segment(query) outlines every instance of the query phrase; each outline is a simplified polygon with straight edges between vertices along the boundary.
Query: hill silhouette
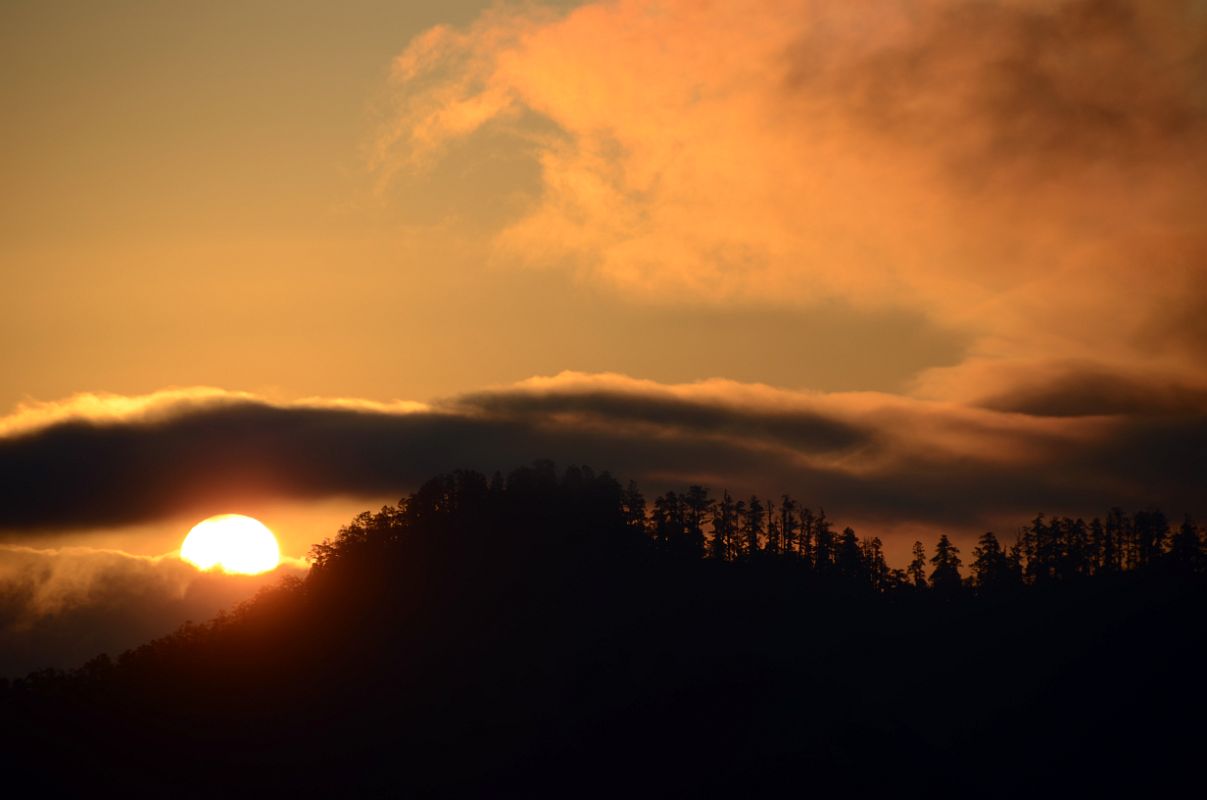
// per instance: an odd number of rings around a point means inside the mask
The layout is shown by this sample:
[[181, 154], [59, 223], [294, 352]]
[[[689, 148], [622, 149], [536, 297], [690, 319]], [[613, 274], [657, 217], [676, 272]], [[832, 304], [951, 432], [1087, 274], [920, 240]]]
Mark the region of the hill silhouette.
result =
[[1110, 513], [1105, 522], [1036, 518], [1008, 548], [987, 533], [970, 556], [967, 579], [958, 550], [942, 536], [929, 557], [920, 542], [909, 569], [889, 569], [877, 540], [862, 540], [788, 498], [735, 500], [696, 486], [646, 502], [636, 487], [581, 467], [559, 473], [546, 461], [501, 477], [462, 471], [435, 477], [397, 505], [361, 515], [314, 549], [307, 579], [286, 581], [225, 614], [113, 658], [101, 656], [70, 672], [44, 671], [4, 684], [0, 697], [6, 775], [45, 794], [79, 794], [102, 787], [133, 796], [649, 795], [722, 797], [777, 794], [940, 796], [1168, 789], [1195, 775], [1204, 740], [1205, 587], [1203, 533], [1188, 520], [1174, 531], [1160, 512]]

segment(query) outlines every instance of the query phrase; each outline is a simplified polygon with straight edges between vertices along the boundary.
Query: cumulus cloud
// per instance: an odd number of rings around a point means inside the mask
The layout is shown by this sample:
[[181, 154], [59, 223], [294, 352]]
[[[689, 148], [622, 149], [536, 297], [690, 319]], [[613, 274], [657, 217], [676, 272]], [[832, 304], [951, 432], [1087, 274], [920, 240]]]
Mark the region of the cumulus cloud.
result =
[[[1207, 470], [1207, 406], [1184, 401], [1170, 405], [1161, 394], [1145, 409], [1138, 394], [1111, 412], [1056, 417], [1051, 408], [981, 407], [874, 393], [811, 393], [719, 380], [672, 386], [607, 374], [568, 373], [445, 400], [426, 409], [403, 411], [351, 404], [273, 403], [239, 394], [166, 404], [154, 418], [67, 417], [0, 439], [0, 528], [13, 536], [37, 528], [45, 531], [143, 521], [191, 510], [203, 503], [244, 499], [399, 496], [435, 473], [461, 467], [503, 471], [540, 457], [604, 468], [656, 491], [697, 482], [738, 492], [791, 493], [807, 503], [824, 506], [842, 519], [877, 525], [942, 525], [971, 533], [1000, 519], [1016, 522], [1035, 512], [1095, 513], [1114, 503], [1133, 506], [1154, 501], [1172, 512], [1203, 512], [1201, 489]], [[1069, 379], [1070, 397], [1050, 395], [1030, 403], [1083, 411], [1085, 381]]]
[[301, 566], [290, 564], [261, 576], [242, 576], [200, 572], [172, 554], [155, 557], [138, 556], [121, 551], [85, 547], [39, 548], [0, 543], [0, 676], [17, 676], [37, 668], [74, 666], [104, 651], [114, 655], [154, 637], [167, 634], [187, 620], [202, 621], [252, 595], [258, 588], [277, 582], [284, 573], [301, 574]]
[[377, 142], [383, 176], [425, 167], [450, 145], [488, 129], [509, 131], [535, 152], [542, 172], [541, 194], [498, 238], [499, 251], [515, 261], [565, 265], [647, 301], [804, 304], [834, 296], [860, 306], [904, 306], [976, 335], [968, 375], [959, 368], [920, 380], [918, 396], [934, 396], [938, 387], [966, 395], [982, 361], [1093, 360], [1124, 369], [1137, 365], [1200, 372], [1207, 264], [1207, 97], [1207, 14], [1197, 0], [988, 0], [875, 0], [865, 3], [771, 0], [753, 5], [662, 0], [590, 2], [562, 15], [532, 6], [496, 7], [465, 29], [438, 27], [413, 41], [395, 62], [396, 114]]

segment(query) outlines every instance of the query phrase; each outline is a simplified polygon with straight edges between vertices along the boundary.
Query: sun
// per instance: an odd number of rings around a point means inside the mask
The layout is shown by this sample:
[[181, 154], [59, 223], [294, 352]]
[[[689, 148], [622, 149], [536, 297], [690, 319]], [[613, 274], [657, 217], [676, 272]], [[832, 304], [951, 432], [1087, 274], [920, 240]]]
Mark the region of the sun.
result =
[[203, 570], [219, 569], [224, 572], [238, 574], [256, 574], [272, 570], [280, 564], [279, 545], [273, 533], [262, 523], [254, 518], [237, 514], [224, 514], [207, 518], [193, 527], [182, 542], [180, 558]]

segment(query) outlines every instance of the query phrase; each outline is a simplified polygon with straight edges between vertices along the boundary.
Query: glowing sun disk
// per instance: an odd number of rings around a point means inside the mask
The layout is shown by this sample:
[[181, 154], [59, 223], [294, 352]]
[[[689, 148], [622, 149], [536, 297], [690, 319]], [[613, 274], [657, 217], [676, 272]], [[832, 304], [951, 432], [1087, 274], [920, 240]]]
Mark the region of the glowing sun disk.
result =
[[190, 530], [182, 544], [179, 557], [203, 570], [218, 569], [228, 573], [243, 574], [256, 574], [274, 569], [280, 562], [279, 545], [274, 535], [264, 524], [253, 518], [237, 514], [224, 514], [205, 519]]

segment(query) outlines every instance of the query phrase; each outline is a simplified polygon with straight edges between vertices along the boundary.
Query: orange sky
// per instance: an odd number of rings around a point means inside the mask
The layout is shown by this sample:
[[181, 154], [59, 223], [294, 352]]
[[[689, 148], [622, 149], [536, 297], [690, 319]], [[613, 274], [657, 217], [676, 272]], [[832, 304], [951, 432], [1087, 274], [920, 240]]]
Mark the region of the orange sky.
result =
[[395, 124], [398, 84], [390, 80], [392, 60], [434, 23], [475, 24], [475, 8], [379, 2], [336, 8], [301, 2], [282, 15], [273, 4], [221, 3], [186, 9], [147, 3], [4, 5], [5, 191], [0, 250], [8, 290], [1, 295], [0, 409], [26, 399], [53, 400], [81, 391], [141, 393], [172, 385], [212, 385], [289, 397], [331, 394], [420, 400], [572, 368], [675, 381], [720, 376], [821, 389], [900, 389], [919, 368], [956, 363], [967, 338], [910, 307], [854, 308], [847, 297], [815, 298], [807, 315], [761, 288], [723, 307], [670, 288], [664, 297], [637, 296], [607, 281], [592, 280], [555, 254], [549, 270], [534, 271], [500, 237], [535, 212], [543, 192], [541, 148], [497, 126], [448, 145], [421, 169], [389, 171], [375, 165], [377, 140]]
[[[288, 430], [317, 413], [339, 425], [370, 426], [406, 454], [419, 434], [436, 451], [508, 467], [534, 455], [513, 442], [537, 441], [560, 457], [643, 474], [653, 483], [752, 476], [884, 532], [949, 526], [961, 542], [989, 524], [1042, 510], [1090, 514], [1110, 498], [1188, 506], [1207, 475], [1200, 449], [1207, 435], [1207, 5], [1200, 0], [875, 0], [867, 3], [773, 0], [752, 5], [640, 0], [583, 4], [356, 2], [7, 3], [0, 9], [3, 207], [0, 212], [0, 464], [23, 475], [72, 419], [115, 423], [156, 447], [155, 431], [171, 429], [173, 447], [200, 447], [184, 431], [195, 418], [229, 431], [241, 402]], [[184, 489], [129, 511], [40, 518], [33, 482], [0, 525], [10, 542], [98, 542], [148, 555], [163, 552], [196, 513], [218, 512]], [[291, 556], [355, 511], [405, 492], [399, 485], [290, 473], [237, 498], [280, 520]], [[265, 440], [265, 465], [293, 446], [320, 458], [330, 443], [305, 432]], [[702, 447], [758, 469], [686, 468]], [[968, 505], [950, 509], [939, 488], [969, 476]], [[124, 475], [123, 450], [87, 454]], [[591, 437], [608, 427], [636, 432], [633, 439]], [[413, 455], [414, 468], [443, 467], [441, 458]], [[470, 449], [471, 430], [500, 447]], [[640, 449], [641, 435], [665, 443], [656, 454]]]
[[594, 3], [575, 8], [365, 3], [354, 9], [295, 3], [287, 15], [253, 2], [184, 10], [143, 3], [5, 5], [5, 191], [0, 256], [5, 267], [0, 408], [87, 391], [142, 393], [173, 385], [213, 385], [288, 398], [321, 395], [423, 400], [563, 370], [612, 371], [667, 382], [719, 377], [819, 390], [883, 390], [967, 400], [998, 392], [1013, 372], [1087, 360], [1114, 370], [1201, 371], [1205, 339], [1195, 299], [1203, 294], [1203, 10], [1202, 3], [878, 1], [865, 9], [798, 0], [760, 4], [758, 11], [685, 3]]

